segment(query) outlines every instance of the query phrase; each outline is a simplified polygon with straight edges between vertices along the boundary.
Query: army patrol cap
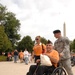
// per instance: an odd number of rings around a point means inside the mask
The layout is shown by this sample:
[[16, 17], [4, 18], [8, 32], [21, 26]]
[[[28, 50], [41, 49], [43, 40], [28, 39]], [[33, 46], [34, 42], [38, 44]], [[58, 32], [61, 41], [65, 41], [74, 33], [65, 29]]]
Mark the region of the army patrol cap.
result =
[[60, 33], [62, 32], [59, 30], [54, 30], [53, 33], [55, 33], [53, 34]]

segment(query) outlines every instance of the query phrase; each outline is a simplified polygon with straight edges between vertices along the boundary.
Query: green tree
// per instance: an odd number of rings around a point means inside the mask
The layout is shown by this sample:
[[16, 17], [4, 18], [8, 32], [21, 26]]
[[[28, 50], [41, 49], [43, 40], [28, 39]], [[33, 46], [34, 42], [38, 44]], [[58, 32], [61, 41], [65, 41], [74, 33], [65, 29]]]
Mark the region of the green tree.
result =
[[1, 3], [0, 5], [0, 25], [1, 23], [3, 26], [5, 18], [5, 13], [6, 7], [4, 7]]
[[70, 47], [73, 52], [75, 52], [75, 39], [71, 42]]
[[6, 34], [4, 31], [4, 26], [1, 26], [0, 24], [0, 53], [9, 51], [10, 50], [11, 51], [12, 50], [12, 46], [11, 43]]
[[5, 32], [7, 35], [9, 39], [12, 43], [13, 48], [14, 47], [17, 41], [20, 40], [20, 34], [18, 34], [18, 32], [20, 28], [20, 23], [18, 19], [16, 19], [15, 14], [11, 12], [8, 12], [6, 8], [7, 7], [4, 7], [1, 3], [0, 5], [0, 24], [4, 26], [5, 30]]
[[47, 43], [47, 40], [43, 37], [41, 37], [41, 42], [45, 44]]
[[29, 51], [31, 52], [33, 47], [33, 42], [30, 36], [26, 36], [18, 43], [18, 47], [16, 48], [20, 51], [21, 50], [23, 50], [24, 52], [25, 48]]

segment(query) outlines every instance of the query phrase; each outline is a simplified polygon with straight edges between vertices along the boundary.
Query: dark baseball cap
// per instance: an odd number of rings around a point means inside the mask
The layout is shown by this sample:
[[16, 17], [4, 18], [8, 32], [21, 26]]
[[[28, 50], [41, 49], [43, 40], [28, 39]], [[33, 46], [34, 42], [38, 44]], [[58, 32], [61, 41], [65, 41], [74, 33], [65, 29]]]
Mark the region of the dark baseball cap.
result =
[[54, 35], [56, 33], [61, 33], [61, 31], [59, 30], [55, 30], [53, 31]]

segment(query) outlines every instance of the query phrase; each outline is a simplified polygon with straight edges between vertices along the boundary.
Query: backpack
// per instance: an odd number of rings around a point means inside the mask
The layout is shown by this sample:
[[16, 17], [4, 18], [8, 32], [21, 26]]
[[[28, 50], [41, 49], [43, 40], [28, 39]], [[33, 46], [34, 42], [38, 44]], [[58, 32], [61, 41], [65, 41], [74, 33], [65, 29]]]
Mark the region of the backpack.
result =
[[42, 43], [42, 53], [45, 53], [45, 50]]

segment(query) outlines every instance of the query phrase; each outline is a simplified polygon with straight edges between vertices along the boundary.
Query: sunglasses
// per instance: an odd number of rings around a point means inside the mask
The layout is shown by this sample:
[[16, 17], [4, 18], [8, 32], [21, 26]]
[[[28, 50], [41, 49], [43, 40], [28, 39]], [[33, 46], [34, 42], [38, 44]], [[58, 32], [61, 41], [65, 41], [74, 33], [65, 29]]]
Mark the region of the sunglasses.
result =
[[35, 40], [40, 40], [36, 38]]

